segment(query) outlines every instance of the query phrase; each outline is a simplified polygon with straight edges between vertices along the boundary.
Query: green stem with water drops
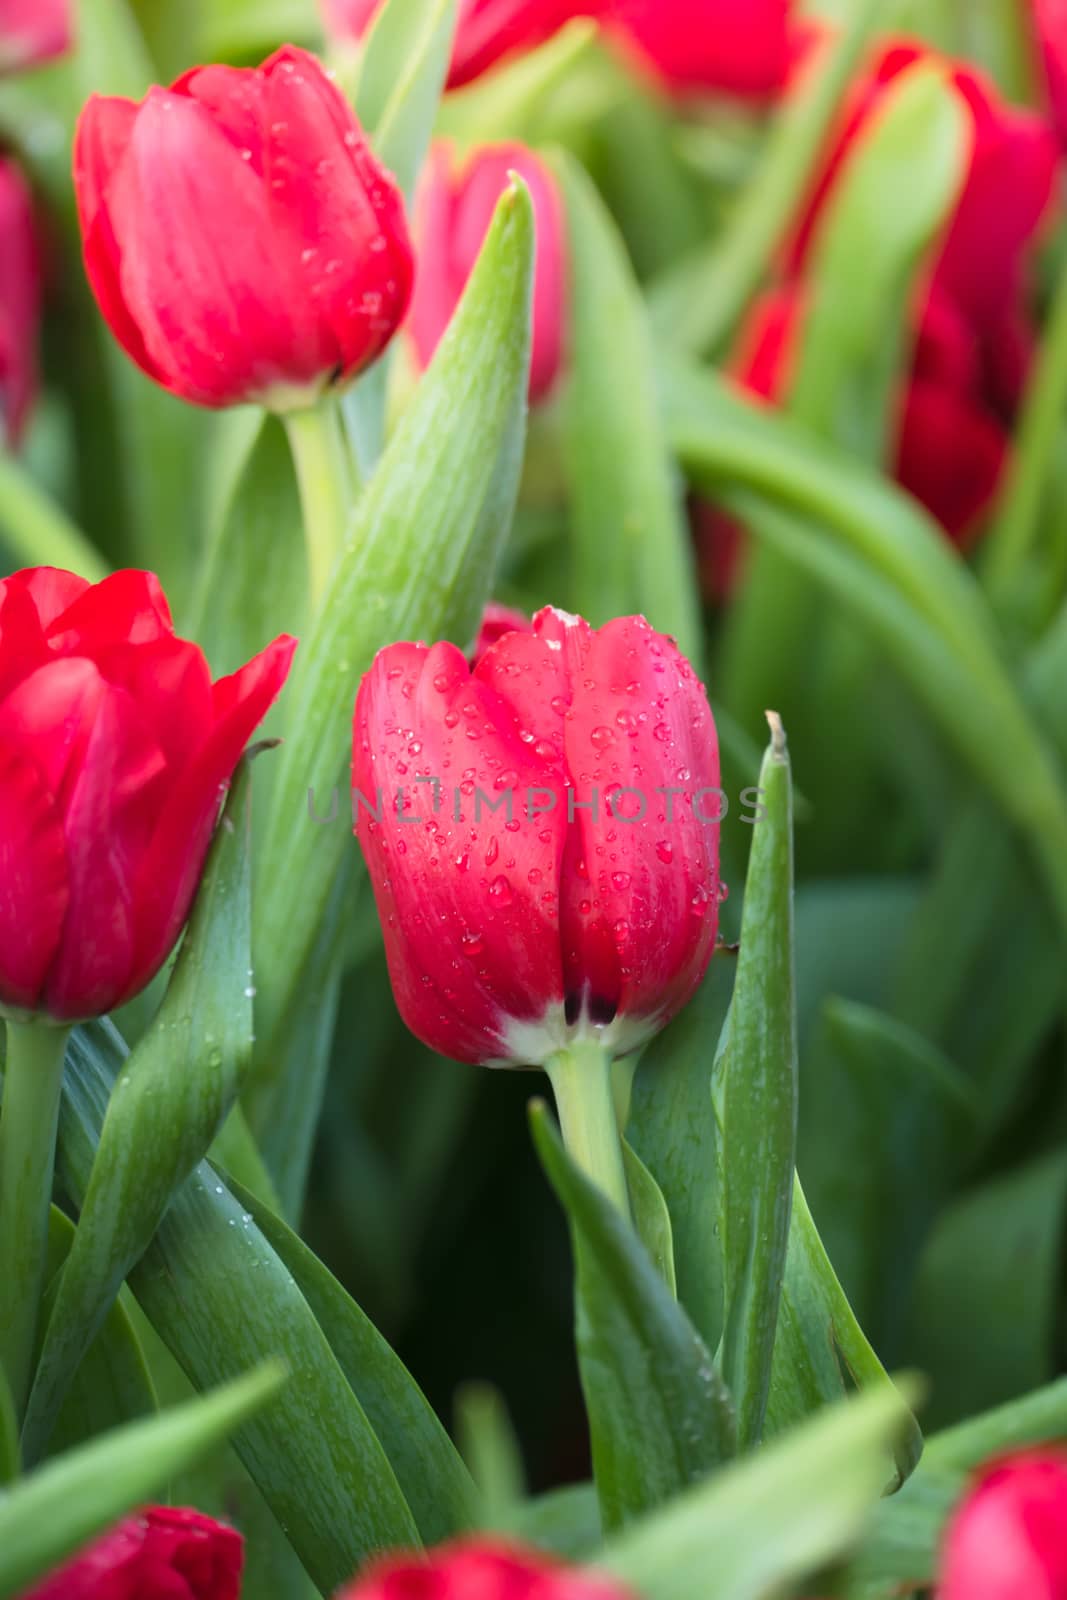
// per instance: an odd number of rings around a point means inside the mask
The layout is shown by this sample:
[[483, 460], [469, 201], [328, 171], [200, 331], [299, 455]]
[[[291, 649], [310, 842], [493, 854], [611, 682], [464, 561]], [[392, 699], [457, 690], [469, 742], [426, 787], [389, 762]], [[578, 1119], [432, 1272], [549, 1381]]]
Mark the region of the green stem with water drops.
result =
[[545, 1063], [546, 1071], [552, 1083], [564, 1144], [574, 1162], [607, 1196], [626, 1218], [631, 1214], [612, 1079], [612, 1056], [595, 1037], [580, 1037]]
[[58, 1116], [66, 1045], [70, 1030], [40, 1021], [10, 1021], [6, 1022], [6, 1052], [2, 1108], [0, 1112], [0, 1358], [17, 1411], [21, 1414], [29, 1388], [45, 1274]]
[[358, 489], [356, 462], [347, 444], [337, 400], [326, 394], [315, 406], [286, 413], [283, 417], [295, 467], [302, 509], [312, 612], [318, 612], [327, 592], [331, 575], [343, 545], [347, 523]]

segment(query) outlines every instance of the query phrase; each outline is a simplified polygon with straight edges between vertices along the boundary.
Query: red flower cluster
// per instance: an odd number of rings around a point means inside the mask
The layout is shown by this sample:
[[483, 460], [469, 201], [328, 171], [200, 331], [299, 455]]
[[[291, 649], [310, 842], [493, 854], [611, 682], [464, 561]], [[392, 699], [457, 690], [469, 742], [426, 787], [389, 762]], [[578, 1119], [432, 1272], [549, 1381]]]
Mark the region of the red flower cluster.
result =
[[36, 392], [36, 338], [40, 304], [40, 272], [31, 198], [22, 175], [12, 163], [0, 159], [0, 427], [10, 443], [17, 444]]
[[67, 572], [38, 567], [0, 582], [0, 904], [0, 1007], [70, 1020], [106, 1013], [143, 989], [165, 961], [189, 913], [225, 788], [245, 746], [285, 682], [295, 642], [283, 636], [233, 676], [213, 684], [200, 648], [175, 637], [165, 598], [153, 574], [123, 571], [94, 586]]
[[0, 0], [0, 76], [8, 71], [26, 68], [61, 54], [69, 48], [71, 41], [70, 0]]
[[637, 1046], [686, 1004], [706, 970], [715, 941], [718, 916], [719, 761], [714, 723], [704, 689], [676, 647], [640, 618], [621, 618], [596, 631], [580, 619], [549, 608], [535, 619], [532, 631], [504, 633], [472, 667], [453, 645], [396, 644], [381, 652], [361, 685], [355, 715], [353, 775], [358, 833], [374, 887], [398, 1006], [412, 1031], [443, 1054], [465, 1061], [540, 1064], [568, 1043], [573, 1027], [596, 1026], [619, 1054]]
[[533, 205], [537, 237], [529, 392], [533, 402], [545, 398], [557, 380], [563, 362], [567, 266], [563, 206], [555, 180], [543, 162], [530, 150], [519, 144], [481, 147], [457, 167], [451, 147], [439, 143], [431, 152], [419, 197], [415, 225], [419, 261], [409, 325], [417, 358], [421, 367], [427, 367], [454, 313], [483, 244], [496, 207], [514, 171], [527, 183]]
[[[987, 78], [969, 67], [953, 66], [950, 80], [969, 110], [974, 142], [957, 206], [917, 317], [915, 356], [901, 404], [895, 468], [898, 480], [930, 510], [954, 540], [964, 542], [973, 534], [996, 489], [1009, 444], [1009, 430], [1026, 374], [1031, 338], [1025, 306], [1025, 259], [1052, 198], [1058, 155], [1052, 132], [1041, 116], [1004, 104]], [[788, 251], [786, 281], [757, 302], [736, 350], [732, 370], [750, 392], [774, 403], [788, 396], [805, 303], [805, 268], [815, 232], [845, 164], [876, 119], [887, 95], [901, 74], [929, 55], [918, 44], [894, 43], [883, 48], [852, 93], [839, 131]], [[737, 536], [713, 522], [703, 524], [715, 587], [729, 580]]]
[[425, 1557], [392, 1557], [371, 1568], [360, 1581], [342, 1592], [335, 1600], [633, 1600], [629, 1593], [617, 1581], [591, 1571], [566, 1566], [539, 1553], [503, 1543], [474, 1539], [440, 1547]]
[[345, 98], [312, 56], [288, 45], [255, 70], [213, 66], [192, 69], [167, 90], [153, 88], [141, 103], [93, 96], [81, 115], [75, 144], [75, 180], [88, 275], [106, 321], [133, 361], [165, 388], [194, 403], [216, 407], [253, 400], [278, 410], [311, 402], [322, 389], [353, 378], [383, 351], [406, 312], [414, 271], [400, 191], [375, 158]]
[[139, 1515], [128, 1518], [23, 1596], [21, 1600], [239, 1600], [244, 1543], [238, 1533], [194, 1510], [151, 1507]]
[[[460, 0], [457, 34], [449, 78], [449, 88], [463, 87], [505, 59], [541, 45], [575, 17], [590, 17], [602, 24], [605, 35], [638, 70], [669, 90], [680, 93], [715, 91], [749, 97], [764, 97], [784, 83], [789, 59], [791, 0]], [[322, 0], [329, 31], [341, 38], [361, 38], [381, 6], [381, 0]]]

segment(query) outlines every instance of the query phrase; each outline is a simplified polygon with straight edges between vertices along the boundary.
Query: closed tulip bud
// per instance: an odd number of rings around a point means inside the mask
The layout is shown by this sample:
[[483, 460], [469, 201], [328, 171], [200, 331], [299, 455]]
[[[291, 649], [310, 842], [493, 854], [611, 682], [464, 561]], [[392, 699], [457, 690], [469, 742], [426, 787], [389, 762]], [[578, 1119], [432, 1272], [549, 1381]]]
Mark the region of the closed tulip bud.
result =
[[139, 993], [164, 963], [187, 918], [219, 811], [221, 796], [250, 737], [285, 682], [295, 641], [281, 637], [237, 673], [214, 684], [200, 648], [176, 637], [158, 580], [151, 573], [122, 571], [94, 586], [67, 572], [37, 567], [0, 582], [0, 1010], [18, 1017], [38, 1013], [64, 1022], [105, 1013]]
[[0, 426], [9, 443], [17, 445], [36, 392], [36, 344], [40, 302], [40, 267], [30, 195], [21, 174], [12, 163], [0, 160]]
[[555, 385], [563, 363], [567, 268], [564, 208], [555, 180], [544, 163], [522, 144], [481, 147], [458, 164], [449, 145], [439, 144], [433, 149], [419, 193], [415, 222], [419, 259], [409, 325], [417, 359], [423, 368], [430, 362], [458, 304], [482, 246], [499, 199], [508, 187], [511, 173], [516, 171], [528, 186], [534, 210], [537, 237], [532, 326], [532, 347], [529, 392], [532, 401], [544, 399]]
[[168, 90], [153, 88], [142, 102], [93, 96], [83, 110], [75, 141], [75, 181], [87, 274], [106, 322], [132, 359], [163, 387], [188, 401], [216, 408], [253, 400], [277, 411], [305, 407], [326, 389], [349, 381], [382, 353], [406, 313], [414, 269], [401, 192], [374, 156], [349, 106], [314, 57], [287, 45], [256, 70], [212, 65], [191, 70]]
[[556, 1600], [633, 1600], [629, 1593], [616, 1579], [563, 1564], [538, 1552], [484, 1538], [461, 1541], [429, 1551], [424, 1557], [393, 1556], [371, 1567], [359, 1582], [341, 1592], [335, 1600], [467, 1600]]
[[130, 1516], [24, 1595], [19, 1600], [239, 1600], [244, 1543], [236, 1531], [194, 1510], [149, 1507], [139, 1515]]
[[1061, 1451], [1047, 1450], [1021, 1454], [987, 1468], [955, 1514], [948, 1528], [942, 1556], [940, 1581], [936, 1589], [937, 1600], [1061, 1600], [1067, 1593], [1067, 1456]]
[[0, 0], [0, 74], [29, 67], [64, 53], [71, 45], [71, 0]]
[[579, 1038], [593, 1038], [615, 1056], [639, 1046], [687, 1002], [705, 972], [715, 942], [718, 912], [719, 761], [714, 723], [704, 688], [675, 645], [639, 617], [619, 618], [596, 631], [580, 619], [549, 608], [535, 617], [533, 631], [506, 633], [472, 667], [454, 645], [395, 644], [380, 653], [358, 691], [354, 734], [354, 800], [358, 834], [374, 886], [397, 1003], [410, 1028], [433, 1048], [456, 1059], [485, 1064], [543, 1065]]

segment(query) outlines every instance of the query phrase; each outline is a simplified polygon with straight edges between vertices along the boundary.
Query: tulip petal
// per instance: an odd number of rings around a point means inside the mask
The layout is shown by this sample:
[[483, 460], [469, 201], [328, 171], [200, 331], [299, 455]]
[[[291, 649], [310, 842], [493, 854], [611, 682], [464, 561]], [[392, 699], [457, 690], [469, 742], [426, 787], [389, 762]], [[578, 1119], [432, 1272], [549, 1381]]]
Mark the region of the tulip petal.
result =
[[[397, 1000], [408, 1024], [426, 1042], [457, 1059], [484, 1061], [501, 1055], [508, 1019], [538, 1020], [563, 998], [558, 925], [558, 886], [566, 824], [565, 780], [559, 743], [548, 754], [524, 725], [524, 712], [492, 686], [493, 666], [472, 677], [461, 653], [452, 646], [395, 645], [379, 655], [361, 687], [356, 714], [354, 783], [369, 804], [384, 790], [382, 817], [376, 821], [361, 805], [356, 826], [374, 883]], [[499, 674], [515, 686], [526, 681], [526, 668], [515, 660], [513, 678], [504, 665], [508, 644], [537, 642], [514, 633], [492, 651]], [[532, 802], [546, 807], [542, 815], [526, 816], [529, 789], [545, 791]], [[543, 683], [556, 672], [542, 647]], [[416, 783], [419, 778], [440, 781], [440, 806], [435, 811], [433, 782]], [[406, 804], [398, 814], [398, 793]]]
[[17, 444], [37, 387], [37, 362], [36, 347], [41, 294], [41, 273], [30, 193], [23, 177], [12, 163], [0, 160], [0, 418], [5, 424], [9, 440]]
[[59, 814], [35, 764], [6, 739], [0, 738], [0, 947], [3, 951], [0, 1001], [9, 1006], [34, 1010], [60, 940], [69, 901], [65, 841]]
[[267, 396], [274, 387], [321, 377], [323, 356], [314, 339], [308, 344], [299, 275], [289, 247], [272, 226], [266, 188], [204, 108], [187, 96], [152, 90], [137, 115], [126, 156], [109, 187], [108, 203], [117, 236], [137, 241], [121, 256], [121, 291], [162, 379], [187, 397], [208, 406]]
[[268, 134], [265, 160], [272, 225], [292, 243], [294, 258], [299, 260], [309, 311], [309, 333], [332, 336], [332, 350], [322, 347], [321, 368], [339, 367], [345, 377], [367, 365], [382, 351], [406, 313], [414, 272], [402, 195], [377, 161], [364, 134], [340, 92], [312, 56], [289, 45], [268, 60], [261, 69]]
[[76, 650], [82, 654], [91, 654], [112, 644], [140, 645], [173, 636], [173, 625], [168, 604], [158, 579], [154, 573], [132, 569], [124, 569], [81, 591], [67, 608], [52, 619], [48, 627], [48, 640], [56, 651]]
[[137, 908], [136, 957], [126, 988], [126, 996], [136, 993], [158, 968], [177, 939], [189, 911], [218, 816], [223, 793], [250, 738], [283, 687], [297, 643], [282, 635], [238, 672], [217, 682], [212, 691], [213, 723], [190, 764], [171, 781], [146, 850], [135, 870], [134, 902]]
[[134, 362], [157, 381], [164, 381], [161, 371], [150, 355], [138, 324], [128, 309], [120, 285], [121, 252], [109, 209], [109, 193], [126, 158], [139, 107], [127, 99], [94, 95], [86, 103], [78, 120], [74, 143], [74, 187], [83, 240], [83, 254], [87, 276], [102, 313], [114, 336]]
[[584, 986], [592, 1019], [605, 1022], [617, 1011], [629, 1017], [670, 1017], [699, 983], [714, 948], [718, 913], [719, 760], [714, 725], [704, 689], [672, 642], [655, 633], [643, 618], [622, 618], [610, 623], [583, 641], [581, 669], [574, 674], [574, 704], [566, 722], [567, 765], [574, 778], [599, 790], [599, 810], [578, 812], [583, 872], [565, 873], [563, 933], [568, 995]]
[[44, 632], [50, 622], [88, 588], [86, 581], [53, 567], [22, 570], [0, 582], [0, 699], [24, 678], [52, 658]]
[[[72, 1019], [95, 1015], [110, 1009], [126, 988], [135, 953], [136, 871], [144, 855], [167, 784], [166, 764], [149, 726], [128, 694], [101, 681], [101, 690], [78, 766], [67, 765], [63, 814], [71, 899], [60, 950], [48, 978], [44, 1000], [51, 1015]], [[69, 669], [73, 662], [60, 662], [38, 675]]]

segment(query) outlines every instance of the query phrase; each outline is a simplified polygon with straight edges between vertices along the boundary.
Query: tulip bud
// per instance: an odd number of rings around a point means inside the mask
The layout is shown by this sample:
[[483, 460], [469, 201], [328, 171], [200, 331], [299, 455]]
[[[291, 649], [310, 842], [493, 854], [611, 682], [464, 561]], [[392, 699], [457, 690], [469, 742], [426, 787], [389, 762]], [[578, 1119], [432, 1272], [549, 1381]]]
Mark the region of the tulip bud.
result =
[[608, 0], [601, 10], [606, 31], [636, 66], [666, 88], [679, 93], [718, 92], [756, 99], [771, 95], [784, 86], [789, 65], [791, 0]]
[[1050, 1450], [1018, 1455], [988, 1467], [954, 1515], [946, 1534], [937, 1600], [1049, 1600], [1067, 1593], [1067, 1454]]
[[236, 1531], [194, 1510], [153, 1507], [126, 1519], [24, 1595], [20, 1600], [239, 1600], [243, 1560], [243, 1540]]
[[0, 0], [0, 75], [34, 65], [64, 53], [71, 45], [70, 0]]
[[9, 442], [17, 445], [36, 391], [36, 341], [40, 304], [40, 267], [29, 191], [16, 166], [0, 159], [0, 422]]
[[338, 1595], [336, 1600], [464, 1600], [468, 1596], [482, 1600], [633, 1600], [628, 1591], [613, 1578], [563, 1564], [538, 1552], [484, 1538], [463, 1540], [432, 1550], [423, 1557], [394, 1556], [372, 1566], [359, 1581]]
[[439, 1052], [470, 1063], [540, 1065], [590, 1034], [616, 1056], [639, 1046], [687, 1002], [705, 972], [715, 942], [718, 911], [719, 762], [715, 729], [705, 690], [675, 645], [638, 616], [616, 620], [597, 631], [580, 619], [549, 608], [536, 616], [532, 633], [506, 633], [472, 667], [453, 645], [394, 644], [379, 654], [359, 689], [354, 728], [354, 804], [358, 834], [374, 886], [397, 1004], [412, 1031]]
[[65, 571], [36, 567], [0, 582], [0, 903], [0, 1009], [14, 1015], [41, 1014], [66, 1022], [106, 1013], [138, 993], [162, 966], [188, 917], [225, 789], [245, 746], [284, 684], [295, 642], [282, 636], [234, 675], [213, 684], [200, 648], [175, 637], [167, 604], [154, 575], [125, 570], [93, 586]]
[[428, 366], [458, 304], [482, 246], [499, 199], [508, 187], [511, 173], [516, 171], [529, 188], [534, 210], [537, 238], [532, 325], [532, 348], [529, 393], [532, 401], [544, 399], [553, 387], [562, 367], [566, 308], [566, 244], [562, 201], [552, 174], [533, 152], [519, 144], [482, 147], [457, 166], [451, 147], [441, 143], [432, 150], [418, 198], [415, 225], [419, 257], [409, 327], [419, 365]]
[[81, 114], [75, 141], [75, 183], [88, 277], [106, 321], [131, 358], [162, 386], [190, 402], [215, 407], [253, 401], [279, 411], [309, 406], [323, 390], [350, 380], [382, 353], [406, 312], [414, 268], [400, 191], [375, 158], [347, 102], [313, 56], [287, 45], [256, 70], [214, 66], [192, 69], [167, 90], [153, 88], [142, 102], [92, 96]]

